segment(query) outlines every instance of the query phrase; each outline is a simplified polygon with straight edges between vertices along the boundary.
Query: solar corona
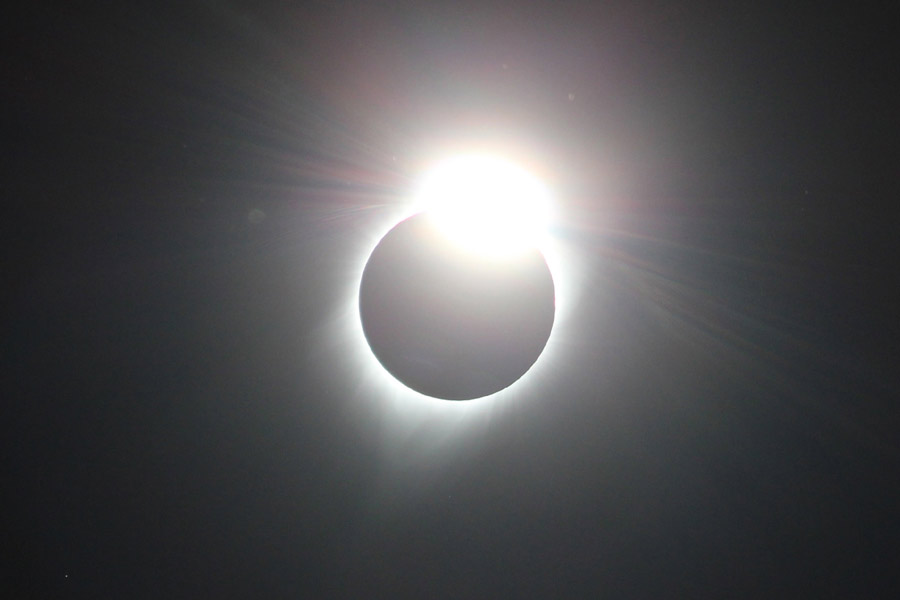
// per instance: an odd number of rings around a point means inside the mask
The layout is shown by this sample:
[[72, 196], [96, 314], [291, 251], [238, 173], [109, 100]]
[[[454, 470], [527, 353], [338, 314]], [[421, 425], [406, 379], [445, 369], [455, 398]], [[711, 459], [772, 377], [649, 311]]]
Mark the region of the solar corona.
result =
[[514, 384], [537, 361], [549, 339], [555, 317], [555, 294], [553, 278], [540, 248], [550, 213], [549, 194], [540, 181], [522, 168], [493, 156], [468, 155], [441, 162], [424, 177], [415, 197], [416, 212], [393, 227], [374, 248], [363, 270], [359, 291], [359, 316], [367, 344], [382, 367], [402, 385], [427, 396], [449, 400], [469, 400], [494, 394]]

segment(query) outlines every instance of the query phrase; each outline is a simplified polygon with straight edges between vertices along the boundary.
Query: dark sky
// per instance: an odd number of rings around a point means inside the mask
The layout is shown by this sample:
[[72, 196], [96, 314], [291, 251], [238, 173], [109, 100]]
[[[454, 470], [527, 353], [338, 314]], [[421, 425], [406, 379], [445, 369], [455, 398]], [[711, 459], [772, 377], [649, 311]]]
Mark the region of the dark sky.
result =
[[[900, 451], [897, 199], [900, 192], [895, 26], [887, 11], [850, 3], [840, 12], [813, 4], [771, 11], [742, 4], [649, 2], [272, 3], [191, 0], [175, 3], [113, 3], [88, 10], [39, 2], [9, 15], [2, 68], [6, 290], [2, 326], [2, 583], [6, 597], [176, 598], [219, 597], [895, 597], [900, 585]], [[560, 218], [555, 234], [574, 264], [565, 324], [554, 330], [547, 367], [513, 397], [456, 410], [403, 400], [361, 369], [345, 313], [365, 255], [436, 150], [485, 141], [529, 159], [556, 193]]]

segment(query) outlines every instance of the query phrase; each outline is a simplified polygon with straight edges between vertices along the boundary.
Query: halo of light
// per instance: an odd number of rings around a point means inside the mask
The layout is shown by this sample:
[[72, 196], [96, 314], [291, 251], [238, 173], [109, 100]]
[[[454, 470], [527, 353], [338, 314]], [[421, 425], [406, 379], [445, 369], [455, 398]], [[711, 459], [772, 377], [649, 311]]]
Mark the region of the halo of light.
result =
[[527, 372], [510, 386], [491, 395], [467, 402], [453, 402], [427, 396], [405, 386], [385, 370], [369, 347], [363, 331], [359, 310], [359, 289], [364, 268], [373, 250], [387, 232], [400, 222], [429, 208], [433, 197], [423, 193], [425, 182], [419, 181], [406, 201], [382, 206], [386, 210], [376, 217], [371, 211], [364, 215], [363, 231], [345, 274], [344, 300], [329, 329], [328, 338], [337, 344], [333, 352], [340, 355], [343, 369], [356, 380], [357, 400], [373, 401], [381, 405], [383, 414], [390, 415], [390, 429], [398, 434], [432, 418], [454, 422], [465, 430], [474, 421], [483, 422], [505, 411], [510, 404], [523, 398], [529, 391], [533, 392], [541, 383], [552, 379], [549, 375], [564, 357], [565, 340], [577, 297], [579, 275], [581, 268], [575, 254], [565, 239], [557, 211], [549, 211], [552, 198], [547, 187], [543, 187], [547, 218], [536, 244], [546, 260], [554, 281], [556, 310], [553, 329], [542, 354]]

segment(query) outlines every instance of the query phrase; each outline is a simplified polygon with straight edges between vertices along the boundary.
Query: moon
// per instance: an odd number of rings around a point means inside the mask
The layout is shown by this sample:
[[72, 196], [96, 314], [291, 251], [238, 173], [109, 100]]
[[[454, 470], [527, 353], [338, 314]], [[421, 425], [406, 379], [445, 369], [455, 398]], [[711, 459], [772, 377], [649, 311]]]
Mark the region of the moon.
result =
[[359, 315], [367, 344], [384, 369], [405, 386], [425, 395], [446, 400], [468, 400], [488, 396], [509, 387], [533, 366], [549, 339], [555, 317], [555, 295], [552, 274], [539, 248], [517, 245], [516, 252], [477, 252], [461, 246], [434, 215], [424, 211], [399, 223], [384, 236], [372, 252], [363, 271], [359, 292]]

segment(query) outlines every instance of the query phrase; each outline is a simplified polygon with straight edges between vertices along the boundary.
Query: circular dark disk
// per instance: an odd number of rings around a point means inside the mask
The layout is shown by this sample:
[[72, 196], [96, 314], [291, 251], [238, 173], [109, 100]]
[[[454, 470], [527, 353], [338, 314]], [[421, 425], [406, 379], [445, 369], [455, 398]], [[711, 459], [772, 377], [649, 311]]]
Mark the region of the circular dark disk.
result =
[[400, 223], [387, 233], [373, 251], [363, 272], [360, 290], [360, 314], [365, 337], [374, 354], [387, 371], [406, 386], [428, 396], [451, 400], [466, 400], [486, 396], [506, 388], [520, 378], [535, 362], [543, 350], [551, 332], [555, 311], [554, 286], [549, 268], [541, 253], [535, 249], [508, 259], [486, 258], [461, 250], [443, 236], [425, 215], [419, 214]]

